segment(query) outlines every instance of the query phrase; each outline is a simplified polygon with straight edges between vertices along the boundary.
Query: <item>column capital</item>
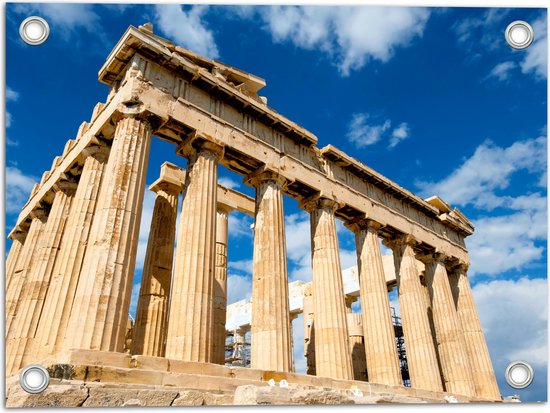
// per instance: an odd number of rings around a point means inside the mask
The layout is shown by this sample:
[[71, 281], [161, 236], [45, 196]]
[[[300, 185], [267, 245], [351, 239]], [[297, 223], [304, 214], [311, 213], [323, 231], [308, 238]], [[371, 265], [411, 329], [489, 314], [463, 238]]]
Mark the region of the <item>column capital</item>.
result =
[[106, 162], [108, 160], [110, 149], [105, 143], [98, 143], [100, 144], [95, 144], [87, 147], [82, 150], [82, 154], [83, 154], [85, 158], [91, 156], [95, 157], [98, 161], [102, 162]]
[[13, 240], [17, 240], [21, 242], [24, 242], [28, 233], [28, 229], [26, 230], [22, 228], [18, 225], [12, 230], [8, 236], [9, 239]]
[[444, 265], [445, 265], [446, 260], [447, 262], [449, 258], [445, 253], [436, 250], [436, 251], [431, 253], [425, 254], [417, 254], [416, 257], [417, 259], [425, 264], [440, 263]]
[[310, 213], [315, 210], [318, 209], [328, 208], [334, 211], [342, 207], [344, 203], [342, 203], [337, 200], [330, 198], [320, 193], [314, 195], [304, 199], [299, 202], [299, 207], [305, 210]]
[[466, 275], [468, 271], [469, 267], [469, 263], [468, 262], [452, 258], [449, 262], [449, 270], [452, 272], [457, 272], [462, 273]]
[[233, 207], [223, 203], [219, 202], [217, 204], [217, 212], [220, 213], [225, 214], [227, 215], [233, 211], [234, 211], [234, 209]]
[[162, 190], [170, 194], [177, 195], [182, 192], [183, 187], [182, 183], [177, 184], [177, 183], [159, 178], [154, 183], [149, 186], [149, 190], [150, 190], [156, 193], [161, 190]]
[[261, 182], [268, 181], [272, 181], [277, 183], [282, 188], [292, 182], [277, 171], [269, 168], [265, 166], [262, 166], [245, 177], [242, 181], [246, 184], [257, 188]]
[[78, 186], [78, 183], [72, 180], [66, 179], [62, 179], [53, 184], [52, 188], [54, 192], [54, 193], [61, 192], [62, 192], [66, 194], [71, 194], [75, 193]]
[[393, 250], [399, 247], [406, 245], [413, 247], [420, 243], [415, 237], [410, 234], [404, 234], [390, 238], [385, 239], [383, 242], [384, 245]]
[[386, 225], [365, 216], [363, 217], [359, 217], [345, 223], [344, 224], [347, 228], [356, 233], [362, 230], [369, 230], [377, 232]]
[[215, 156], [218, 161], [224, 157], [224, 145], [215, 142], [213, 138], [205, 134], [196, 131], [192, 133], [177, 147], [176, 152], [179, 155], [192, 159], [201, 153], [206, 152]]
[[29, 215], [34, 219], [41, 219], [39, 220], [44, 221], [46, 220], [48, 216], [48, 212], [45, 207], [38, 207], [31, 211]]

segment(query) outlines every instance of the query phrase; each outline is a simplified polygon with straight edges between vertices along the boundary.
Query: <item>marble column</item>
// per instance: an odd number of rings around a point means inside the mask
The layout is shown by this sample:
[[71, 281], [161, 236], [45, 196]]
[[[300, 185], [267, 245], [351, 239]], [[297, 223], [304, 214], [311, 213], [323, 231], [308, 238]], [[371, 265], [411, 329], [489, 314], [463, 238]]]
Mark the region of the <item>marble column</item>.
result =
[[500, 394], [486, 342], [478, 315], [467, 275], [467, 265], [463, 264], [454, 268], [450, 273], [449, 280], [458, 318], [463, 332], [465, 348], [469, 361], [471, 369], [473, 382], [477, 396], [495, 400], [501, 400]]
[[314, 320], [314, 305], [312, 284], [310, 283], [306, 285], [304, 292], [303, 307], [303, 317], [304, 339], [304, 355], [306, 359], [306, 374], [311, 375], [316, 375], [315, 363], [315, 343]]
[[215, 242], [217, 199], [217, 178], [218, 162], [223, 154], [223, 148], [207, 141], [202, 141], [186, 154], [190, 157], [179, 228], [170, 304], [166, 351], [166, 358], [188, 361], [203, 362], [211, 362], [213, 354], [213, 317], [214, 303], [213, 292], [215, 265]]
[[231, 208], [227, 206], [218, 204], [216, 215], [216, 251], [215, 268], [214, 291], [214, 320], [213, 357], [212, 362], [218, 364], [225, 365], [225, 354], [226, 332], [225, 326], [226, 322], [227, 292], [227, 256], [228, 234], [228, 218]]
[[13, 277], [18, 259], [20, 258], [28, 231], [17, 230], [13, 232], [10, 236], [12, 243], [9, 253], [6, 259], [6, 266], [5, 264], [6, 275], [5, 279], [6, 297], [7, 297]]
[[434, 391], [443, 391], [436, 351], [427, 313], [427, 304], [423, 286], [421, 282], [416, 263], [415, 253], [413, 247], [416, 242], [411, 236], [405, 235], [387, 243], [393, 251], [397, 280], [398, 295], [405, 341], [407, 360], [412, 387]]
[[256, 209], [254, 229], [254, 242], [252, 288], [251, 355], [251, 367], [257, 369], [289, 372], [292, 368], [292, 356], [288, 288], [288, 276], [287, 269], [282, 186], [285, 180], [274, 172], [264, 171], [250, 178], [248, 182], [256, 188]]
[[[11, 281], [6, 292], [6, 325], [5, 329], [7, 337], [11, 329], [11, 326], [17, 313], [17, 306], [21, 296], [23, 286], [28, 276], [36, 257], [38, 241], [44, 229], [47, 219], [47, 212], [43, 209], [36, 209], [31, 214], [32, 218], [28, 234], [20, 254], [20, 259], [18, 259], [14, 267], [13, 274]], [[6, 341], [6, 354], [13, 350], [7, 347], [11, 344]]]
[[147, 120], [129, 114], [117, 121], [110, 153], [104, 172], [95, 213], [68, 326], [66, 336], [71, 342], [68, 348], [74, 348], [121, 352], [124, 348], [128, 315], [139, 235], [139, 231], [151, 137], [151, 126]]
[[99, 146], [95, 145], [84, 149], [83, 154], [85, 158], [75, 195], [72, 203], [70, 216], [68, 216], [58, 255], [55, 262], [49, 287], [44, 303], [42, 314], [37, 331], [37, 347], [38, 360], [55, 353], [65, 347], [65, 335], [86, 248], [92, 222], [97, 202], [97, 198], [104, 168], [109, 154], [109, 148], [105, 145]]
[[76, 182], [62, 181], [54, 185], [55, 196], [44, 230], [39, 238], [35, 252], [36, 257], [24, 283], [17, 305], [17, 313], [8, 333], [8, 338], [10, 351], [6, 355], [6, 371], [15, 372], [27, 364], [38, 362], [37, 355], [36, 334], [50, 280], [58, 253], [66, 222], [70, 212], [71, 205], [76, 189]]
[[164, 357], [167, 326], [167, 314], [170, 291], [175, 240], [178, 198], [182, 188], [181, 184], [164, 181], [161, 178], [148, 189], [157, 192], [151, 222], [145, 259], [143, 269], [135, 322], [132, 339], [131, 354]]
[[362, 323], [361, 318], [361, 314], [357, 313], [347, 312], [347, 320], [349, 336], [350, 351], [353, 369], [353, 376], [354, 380], [367, 381], [367, 367]]
[[335, 201], [319, 197], [302, 202], [302, 207], [310, 213], [312, 252], [312, 267], [314, 310], [316, 375], [320, 376], [350, 380], [354, 379], [349, 348], [349, 337], [346, 316], [346, 309], [336, 227], [336, 220], [334, 212], [338, 205]]
[[390, 307], [378, 234], [381, 225], [373, 220], [363, 219], [348, 226], [355, 232], [358, 263], [358, 267], [361, 303], [362, 324], [364, 335], [365, 349], [369, 380], [370, 382], [396, 386], [402, 386], [402, 380]]
[[444, 387], [447, 392], [471, 396], [475, 395], [470, 365], [464, 346], [464, 338], [455, 307], [444, 261], [446, 257], [442, 254], [436, 253], [424, 259], [426, 264], [426, 283], [430, 295], [435, 337], [444, 380]]

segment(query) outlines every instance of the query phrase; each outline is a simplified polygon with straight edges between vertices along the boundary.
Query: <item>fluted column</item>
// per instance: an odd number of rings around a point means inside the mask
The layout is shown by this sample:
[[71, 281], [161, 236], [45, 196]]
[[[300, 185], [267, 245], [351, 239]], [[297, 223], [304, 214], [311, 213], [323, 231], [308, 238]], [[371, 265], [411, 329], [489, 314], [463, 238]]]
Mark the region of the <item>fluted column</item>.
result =
[[398, 296], [406, 348], [407, 360], [412, 387], [435, 391], [443, 391], [434, 342], [428, 318], [426, 298], [416, 265], [413, 247], [416, 241], [410, 236], [406, 235], [387, 243], [393, 250], [394, 260], [397, 277]]
[[334, 212], [338, 205], [335, 201], [325, 198], [315, 198], [302, 203], [303, 207], [310, 212], [312, 252], [312, 262], [314, 310], [316, 375], [340, 379], [353, 380], [353, 373], [349, 348], [349, 340], [346, 316], [346, 310], [335, 218]]
[[[20, 259], [18, 259], [14, 267], [13, 274], [11, 281], [6, 292], [6, 337], [8, 336], [13, 322], [17, 313], [17, 306], [21, 297], [22, 289], [32, 267], [33, 263], [36, 259], [36, 254], [38, 241], [44, 229], [45, 224], [47, 220], [47, 212], [43, 209], [37, 209], [31, 213], [32, 219], [26, 239], [20, 254]], [[6, 354], [13, 350], [9, 348], [10, 342], [6, 341]]]
[[76, 190], [76, 183], [65, 181], [57, 183], [54, 187], [55, 194], [52, 206], [44, 229], [38, 240], [37, 248], [35, 252], [36, 256], [23, 286], [17, 306], [17, 313], [8, 333], [9, 350], [6, 355], [6, 370], [14, 373], [28, 363], [37, 363], [36, 356], [37, 351], [35, 340], [37, 330], [54, 265], [59, 249], [66, 221], [70, 211], [70, 207]]
[[352, 363], [354, 380], [367, 381], [367, 367], [362, 323], [361, 318], [361, 314], [348, 312], [347, 315], [347, 319], [349, 335], [349, 339], [350, 351]]
[[87, 349], [123, 352], [137, 248], [151, 136], [151, 127], [148, 121], [128, 114], [117, 122], [111, 149], [98, 196], [99, 200], [94, 217], [66, 336], [72, 339], [71, 348]]
[[61, 350], [65, 345], [65, 335], [86, 248], [91, 225], [97, 202], [97, 198], [105, 164], [109, 154], [109, 149], [106, 145], [87, 147], [83, 152], [85, 159], [78, 185], [66, 224], [60, 247], [53, 270], [49, 288], [44, 303], [42, 314], [37, 331], [37, 351], [38, 359]]
[[256, 189], [256, 211], [254, 229], [254, 240], [252, 294], [251, 349], [251, 367], [259, 369], [289, 372], [292, 368], [291, 333], [288, 294], [288, 276], [287, 269], [282, 186], [285, 180], [275, 173], [268, 171], [264, 171], [252, 177], [249, 181]]
[[166, 358], [200, 362], [211, 362], [213, 353], [213, 290], [215, 266], [215, 239], [218, 162], [223, 153], [223, 149], [207, 140], [197, 144], [195, 151], [188, 154], [190, 159], [177, 239], [177, 245], [169, 313], [166, 353]]
[[312, 285], [310, 282], [305, 288], [303, 302], [303, 317], [304, 339], [304, 355], [306, 359], [306, 374], [311, 375], [316, 375], [315, 362], [315, 343], [314, 320], [314, 306]]
[[501, 400], [500, 394], [486, 342], [478, 315], [467, 275], [467, 266], [463, 264], [456, 267], [450, 272], [449, 280], [458, 317], [463, 333], [466, 353], [467, 353], [471, 369], [473, 382], [477, 396], [495, 400]]
[[17, 261], [21, 255], [21, 251], [23, 250], [23, 246], [28, 233], [28, 231], [15, 231], [11, 236], [12, 242], [10, 250], [8, 255], [6, 259], [6, 263], [5, 267], [6, 271], [5, 285], [6, 289], [6, 296], [8, 295], [8, 291], [14, 274]]
[[469, 361], [464, 346], [464, 338], [456, 311], [444, 261], [446, 257], [442, 254], [437, 253], [424, 259], [426, 264], [426, 282], [430, 296], [432, 309], [434, 329], [444, 382], [445, 390], [452, 393], [471, 396], [475, 395]]
[[218, 204], [216, 215], [216, 252], [215, 267], [214, 290], [214, 323], [213, 356], [212, 362], [218, 364], [225, 364], [226, 320], [227, 294], [227, 255], [228, 233], [228, 215], [231, 210], [228, 206]]
[[362, 219], [348, 226], [355, 232], [358, 263], [358, 267], [361, 303], [362, 324], [363, 328], [366, 358], [369, 380], [370, 382], [396, 386], [402, 385], [402, 380], [388, 295], [381, 252], [379, 242], [378, 231], [382, 225], [372, 220]]
[[178, 196], [182, 189], [180, 185], [159, 180], [149, 188], [157, 193], [156, 194], [142, 276], [132, 341], [131, 353], [159, 357], [164, 356], [167, 325], [167, 314], [171, 279], [175, 240], [178, 200]]

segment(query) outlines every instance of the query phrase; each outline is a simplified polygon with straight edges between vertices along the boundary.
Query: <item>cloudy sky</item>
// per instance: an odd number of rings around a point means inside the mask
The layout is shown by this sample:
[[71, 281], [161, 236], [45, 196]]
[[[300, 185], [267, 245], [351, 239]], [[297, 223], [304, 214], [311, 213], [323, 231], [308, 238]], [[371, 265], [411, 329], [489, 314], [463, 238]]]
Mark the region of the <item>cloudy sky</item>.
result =
[[[331, 143], [403, 186], [425, 197], [437, 194], [466, 214], [473, 222], [477, 231], [467, 241], [471, 256], [471, 282], [502, 394], [520, 394], [523, 400], [546, 400], [547, 336], [546, 228], [547, 183], [547, 63], [546, 11], [535, 9], [457, 9], [349, 7], [252, 7], [152, 5], [130, 6], [8, 4], [6, 10], [6, 109], [6, 227], [10, 231], [30, 191], [68, 139], [74, 138], [80, 123], [89, 118], [96, 102], [105, 100], [108, 89], [96, 80], [100, 66], [127, 26], [153, 22], [156, 33], [198, 53], [215, 58], [266, 79], [268, 85], [261, 91], [274, 109], [316, 134], [320, 147]], [[230, 217], [229, 274], [229, 301], [251, 297], [252, 219], [235, 213]], [[310, 280], [309, 220], [292, 199], [285, 199], [289, 272], [291, 280]], [[47, 43], [34, 48], [23, 43], [18, 34], [19, 23], [31, 13], [47, 18], [52, 32]], [[523, 358], [535, 367], [535, 383], [522, 392], [509, 387], [502, 376], [508, 362]], [[525, 51], [512, 50], [504, 41], [503, 31], [516, 18], [532, 23], [536, 41]], [[164, 160], [186, 167], [185, 159], [174, 156], [174, 148], [159, 140], [153, 140], [147, 183], [154, 181]], [[133, 312], [135, 307], [154, 197], [146, 192], [134, 289]], [[338, 225], [343, 268], [355, 265], [354, 241], [351, 232]], [[296, 370], [303, 371], [301, 317], [294, 322]], [[220, 168], [221, 182], [253, 196], [240, 177]]]

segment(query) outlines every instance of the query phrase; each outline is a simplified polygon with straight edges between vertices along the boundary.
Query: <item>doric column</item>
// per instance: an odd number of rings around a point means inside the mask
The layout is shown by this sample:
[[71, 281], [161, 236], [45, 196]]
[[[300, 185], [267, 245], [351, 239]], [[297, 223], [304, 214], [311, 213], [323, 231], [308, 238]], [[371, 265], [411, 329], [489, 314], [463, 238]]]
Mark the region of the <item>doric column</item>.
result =
[[310, 212], [312, 252], [312, 267], [314, 310], [316, 374], [320, 376], [342, 379], [353, 380], [353, 373], [349, 348], [349, 340], [346, 316], [346, 310], [335, 218], [334, 212], [338, 205], [335, 201], [325, 198], [318, 197], [302, 202], [303, 208]]
[[6, 259], [6, 267], [5, 265], [6, 273], [5, 283], [6, 291], [6, 296], [8, 295], [7, 291], [9, 290], [17, 262], [17, 261], [21, 255], [21, 251], [23, 250], [23, 246], [28, 233], [28, 231], [17, 230], [10, 234], [10, 238], [12, 241], [11, 247], [8, 255]]
[[189, 163], [179, 228], [177, 238], [177, 245], [169, 313], [166, 353], [166, 358], [200, 362], [211, 362], [213, 353], [213, 291], [215, 264], [215, 235], [217, 192], [217, 177], [218, 163], [224, 149], [208, 141], [197, 142], [194, 149], [188, 149]]
[[310, 283], [306, 285], [304, 292], [303, 305], [303, 317], [304, 339], [304, 355], [306, 359], [306, 374], [311, 375], [316, 375], [315, 362], [315, 343], [314, 320], [314, 306], [312, 284]]
[[396, 386], [402, 385], [402, 380], [395, 338], [394, 328], [392, 323], [390, 307], [384, 270], [378, 235], [381, 225], [373, 220], [363, 219], [353, 223], [348, 227], [355, 232], [358, 263], [362, 321], [364, 336], [366, 360], [370, 382]]
[[427, 302], [416, 264], [414, 249], [415, 241], [411, 236], [405, 235], [387, 243], [393, 250], [394, 260], [397, 277], [398, 296], [406, 348], [407, 360], [412, 387], [435, 391], [443, 391], [442, 383], [438, 366], [436, 351], [427, 313]]
[[61, 240], [76, 188], [76, 183], [65, 181], [57, 183], [54, 187], [55, 194], [52, 206], [44, 229], [38, 240], [38, 244], [35, 252], [36, 258], [33, 262], [22, 289], [17, 308], [17, 313], [9, 331], [7, 339], [10, 343], [10, 350], [6, 356], [7, 371], [15, 372], [29, 363], [36, 363], [36, 346], [35, 339], [37, 330], [54, 265], [58, 253]]
[[[17, 312], [17, 306], [21, 296], [22, 288], [29, 274], [31, 268], [36, 258], [36, 254], [38, 241], [44, 229], [47, 218], [47, 212], [43, 209], [36, 209], [31, 214], [32, 219], [30, 224], [29, 231], [22, 249], [20, 256], [15, 265], [11, 281], [6, 292], [6, 337], [7, 337]], [[8, 347], [10, 343], [6, 341], [6, 354], [12, 350]]]
[[251, 352], [251, 367], [259, 369], [289, 372], [292, 368], [291, 332], [290, 323], [288, 289], [288, 276], [287, 269], [282, 186], [285, 180], [274, 172], [264, 171], [250, 177], [248, 182], [256, 188], [256, 209], [254, 229], [254, 241], [252, 291]]
[[452, 393], [471, 396], [475, 395], [469, 361], [464, 346], [464, 338], [456, 311], [444, 261], [446, 257], [442, 254], [437, 253], [423, 258], [426, 264], [426, 283], [430, 296], [435, 337], [444, 380], [445, 391]]
[[164, 180], [161, 173], [161, 178], [154, 183], [149, 189], [156, 192], [156, 197], [152, 216], [147, 247], [142, 276], [132, 340], [131, 353], [159, 357], [164, 357], [167, 326], [167, 314], [171, 279], [175, 240], [178, 199], [182, 186], [180, 182]]
[[477, 312], [467, 275], [467, 266], [463, 264], [454, 268], [449, 277], [450, 284], [457, 313], [464, 337], [465, 349], [469, 359], [472, 375], [474, 385], [477, 396], [495, 400], [501, 400], [501, 397], [495, 376], [491, 360], [482, 328]]
[[350, 351], [352, 363], [354, 380], [367, 381], [367, 368], [365, 352], [365, 348], [361, 318], [361, 314], [348, 312], [347, 317], [349, 336]]
[[66, 335], [73, 338], [71, 348], [89, 349], [107, 351], [123, 351], [139, 235], [139, 231], [151, 137], [151, 126], [147, 120], [128, 114], [117, 122], [109, 158], [105, 168], [85, 256]]
[[225, 365], [226, 319], [227, 295], [227, 255], [228, 233], [228, 215], [231, 210], [228, 206], [218, 204], [216, 215], [216, 252], [215, 267], [214, 290], [214, 312], [213, 321], [214, 319], [213, 357], [212, 362], [218, 364]]

